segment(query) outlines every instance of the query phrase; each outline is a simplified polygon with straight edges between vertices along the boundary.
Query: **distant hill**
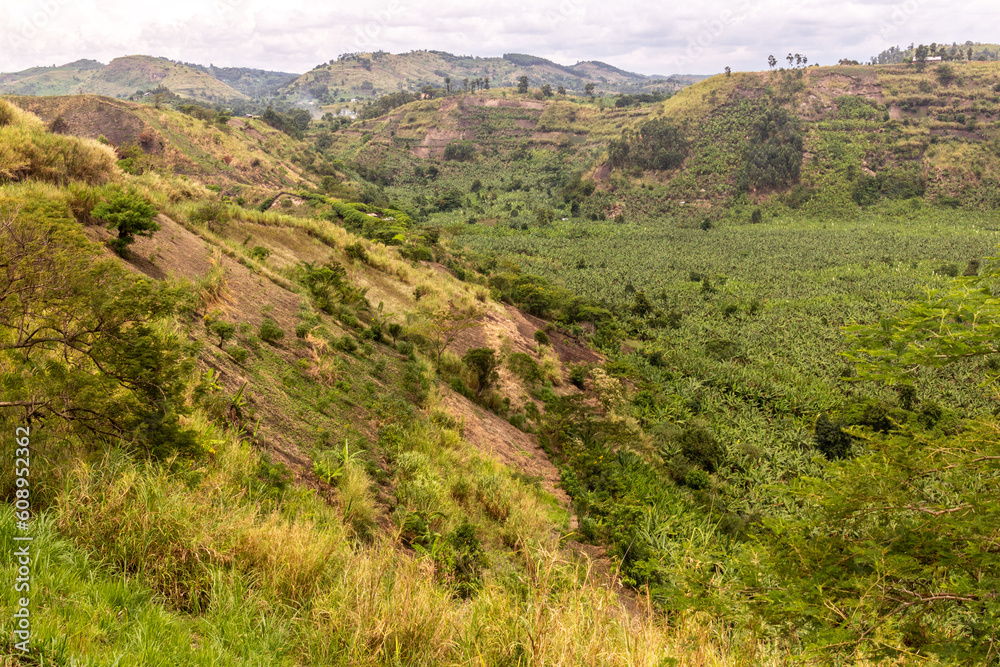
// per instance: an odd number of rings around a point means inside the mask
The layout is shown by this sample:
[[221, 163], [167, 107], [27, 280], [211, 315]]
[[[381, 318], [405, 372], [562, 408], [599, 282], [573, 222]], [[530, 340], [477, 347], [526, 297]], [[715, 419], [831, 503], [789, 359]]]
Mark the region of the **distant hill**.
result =
[[594, 83], [597, 92], [675, 91], [706, 77], [694, 76], [652, 77], [626, 71], [599, 61], [588, 61], [566, 66], [535, 56], [511, 53], [498, 57], [459, 56], [439, 51], [414, 51], [403, 54], [381, 52], [347, 54], [316, 67], [281, 89], [282, 96], [294, 102], [335, 103], [356, 98], [371, 98], [401, 91], [420, 91], [424, 86], [446, 87], [448, 78], [453, 89], [462, 89], [477, 80], [489, 79], [490, 87], [511, 87], [517, 85], [519, 77], [527, 76], [531, 87], [536, 88], [545, 84], [582, 93], [587, 83]]
[[[597, 183], [599, 192], [615, 176], [657, 186], [657, 202], [646, 201], [640, 187], [626, 198], [610, 191], [597, 213], [611, 216], [626, 208], [630, 217], [656, 210], [672, 214], [686, 203], [721, 211], [743, 191], [757, 202], [770, 201], [823, 214], [847, 215], [880, 200], [919, 198], [930, 204], [977, 209], [1000, 208], [1000, 120], [995, 103], [1000, 101], [1000, 64], [988, 62], [813, 67], [794, 70], [719, 75], [693, 85], [658, 103], [634, 105], [570, 95], [545, 98], [493, 90], [412, 102], [378, 118], [345, 127], [331, 139], [337, 157], [359, 163], [377, 181], [399, 187], [399, 197], [420, 182], [410, 165], [416, 160], [442, 160], [452, 142], [470, 141], [479, 157], [472, 174], [456, 174], [454, 188], [465, 188], [477, 177], [487, 184], [489, 175], [507, 172], [528, 153], [557, 152]], [[665, 169], [631, 165], [621, 154], [623, 130], [635, 130], [653, 119], [663, 119], [682, 130], [685, 158], [674, 167]], [[787, 146], [798, 145], [797, 152], [781, 159], [777, 141], [754, 160], [791, 167], [784, 178], [755, 177], [747, 146], [757, 121], [769, 114], [778, 119], [789, 113], [797, 138], [789, 138]], [[434, 183], [441, 188], [452, 186], [444, 170]], [[459, 171], [458, 162], [443, 159], [451, 171]], [[628, 149], [640, 150], [633, 138]]]
[[[94, 94], [125, 99], [139, 91], [147, 91], [163, 87], [180, 96], [206, 102], [222, 103], [232, 100], [245, 100], [249, 95], [209, 74], [205, 69], [174, 62], [163, 58], [139, 55], [116, 58], [106, 65], [92, 60], [81, 60], [60, 66], [31, 68], [20, 72], [0, 74], [0, 94], [41, 95]], [[238, 74], [234, 71], [231, 78], [247, 89], [253, 78], [252, 70], [244, 70], [245, 74]]]

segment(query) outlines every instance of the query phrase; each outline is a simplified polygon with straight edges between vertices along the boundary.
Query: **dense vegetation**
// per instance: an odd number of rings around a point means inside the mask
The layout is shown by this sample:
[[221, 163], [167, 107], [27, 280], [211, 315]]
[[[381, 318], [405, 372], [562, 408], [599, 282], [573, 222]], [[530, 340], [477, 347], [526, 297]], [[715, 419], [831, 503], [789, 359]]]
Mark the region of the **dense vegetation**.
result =
[[[475, 664], [872, 663], [885, 661], [990, 664], [997, 661], [1000, 506], [996, 494], [1000, 442], [995, 414], [997, 304], [997, 129], [986, 100], [1000, 87], [1000, 70], [968, 62], [950, 73], [874, 67], [859, 81], [846, 68], [718, 77], [646, 107], [491, 89], [470, 96], [386, 102], [384, 115], [347, 126], [327, 120], [303, 124], [310, 148], [274, 135], [275, 152], [294, 146], [311, 164], [259, 203], [150, 169], [129, 170], [106, 145], [50, 133], [40, 121], [0, 101], [0, 178], [0, 252], [12, 269], [0, 284], [0, 350], [5, 428], [33, 419], [36, 477], [39, 601], [47, 610], [35, 644], [36, 659], [152, 664]], [[505, 464], [488, 456], [483, 431], [501, 433]], [[208, 116], [194, 130], [237, 143]], [[616, 575], [588, 574], [586, 552]], [[5, 464], [0, 493], [11, 499], [14, 479]], [[850, 88], [882, 85], [881, 103]], [[12, 535], [15, 516], [6, 511], [0, 525]], [[122, 251], [128, 266], [95, 244]]]

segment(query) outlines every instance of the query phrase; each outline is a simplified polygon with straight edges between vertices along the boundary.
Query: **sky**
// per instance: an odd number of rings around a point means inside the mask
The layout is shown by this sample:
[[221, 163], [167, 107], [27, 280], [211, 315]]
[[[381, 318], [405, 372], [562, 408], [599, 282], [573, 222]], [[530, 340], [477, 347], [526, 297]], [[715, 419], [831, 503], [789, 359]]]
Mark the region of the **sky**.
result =
[[599, 60], [641, 74], [715, 74], [729, 66], [735, 71], [767, 69], [767, 55], [804, 54], [812, 64], [831, 65], [843, 57], [864, 61], [893, 44], [904, 48], [911, 43], [1000, 42], [1000, 34], [990, 30], [1000, 15], [996, 0], [968, 0], [959, 6], [939, 0], [858, 0], [846, 2], [811, 0], [746, 0], [651, 3], [631, 0], [517, 0], [513, 2], [464, 2], [456, 0], [358, 0], [350, 3], [295, 0], [173, 0], [155, 4], [125, 0], [0, 0], [0, 72], [12, 72], [34, 66], [62, 64], [86, 57], [106, 63], [117, 56], [144, 54], [206, 65], [250, 67], [300, 73], [345, 53], [379, 50], [397, 53], [423, 49], [486, 57], [512, 52], [534, 54], [568, 66], [584, 60]]

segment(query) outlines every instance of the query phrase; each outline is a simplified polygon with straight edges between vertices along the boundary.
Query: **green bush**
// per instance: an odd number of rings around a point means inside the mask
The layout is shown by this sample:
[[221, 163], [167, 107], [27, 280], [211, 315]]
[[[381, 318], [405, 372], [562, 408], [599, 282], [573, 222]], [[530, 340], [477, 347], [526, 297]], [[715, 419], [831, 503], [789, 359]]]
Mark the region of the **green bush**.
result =
[[444, 160], [467, 161], [472, 161], [475, 157], [475, 147], [471, 141], [453, 141], [446, 146], [444, 152]]
[[843, 423], [832, 421], [827, 414], [823, 413], [817, 419], [814, 432], [814, 436], [817, 449], [829, 460], [845, 458], [851, 449], [852, 437], [842, 430]]
[[265, 318], [262, 322], [258, 330], [258, 335], [261, 340], [273, 344], [283, 339], [285, 334], [276, 321], [270, 318]]
[[242, 365], [247, 359], [250, 353], [245, 348], [237, 347], [229, 350], [229, 356], [237, 363]]
[[706, 428], [699, 426], [693, 426], [684, 430], [678, 438], [681, 452], [685, 458], [693, 464], [709, 472], [714, 472], [723, 461], [724, 455], [723, 447], [719, 444], [713, 434]]
[[681, 128], [669, 121], [661, 119], [654, 119], [643, 123], [637, 131], [624, 131], [620, 139], [609, 142], [609, 162], [613, 168], [633, 168], [643, 170], [664, 170], [677, 168], [683, 163], [688, 151], [688, 143]]

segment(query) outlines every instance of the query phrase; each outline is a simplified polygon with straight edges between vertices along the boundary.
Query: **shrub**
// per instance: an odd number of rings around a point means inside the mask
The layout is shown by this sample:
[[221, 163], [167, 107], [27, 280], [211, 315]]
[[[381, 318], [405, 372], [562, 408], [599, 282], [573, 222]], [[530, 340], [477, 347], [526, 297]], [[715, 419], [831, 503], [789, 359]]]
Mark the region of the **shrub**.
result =
[[541, 381], [543, 374], [539, 365], [531, 356], [522, 352], [512, 352], [507, 359], [507, 365], [511, 372], [523, 381], [529, 383], [533, 384]]
[[666, 120], [656, 119], [645, 122], [637, 131], [624, 131], [620, 140], [609, 142], [609, 162], [613, 168], [634, 168], [644, 170], [665, 170], [679, 167], [687, 155], [688, 143], [680, 127]]
[[829, 460], [845, 458], [849, 452], [852, 441], [851, 436], [842, 430], [843, 423], [832, 421], [827, 414], [823, 413], [818, 417], [815, 427], [814, 435], [817, 449]]
[[688, 461], [709, 472], [714, 472], [723, 460], [723, 449], [709, 430], [700, 426], [693, 426], [684, 430], [678, 438], [681, 452]]
[[550, 345], [550, 340], [547, 334], [544, 330], [539, 329], [535, 331], [533, 337], [536, 343], [543, 345]]
[[494, 384], [499, 378], [497, 370], [499, 363], [494, 350], [487, 347], [470, 349], [463, 356], [462, 361], [474, 374], [477, 386], [476, 396], [480, 395]]
[[235, 334], [236, 328], [232, 323], [219, 320], [215, 320], [209, 326], [209, 331], [214, 335], [219, 337], [219, 347], [222, 348], [225, 342]]
[[247, 359], [250, 353], [245, 348], [237, 347], [229, 350], [229, 356], [238, 364], [243, 364]]
[[365, 246], [360, 240], [351, 244], [346, 245], [344, 249], [348, 258], [358, 260], [364, 263], [369, 263], [369, 258]]
[[283, 339], [285, 334], [276, 321], [270, 318], [265, 318], [262, 322], [259, 328], [258, 333], [259, 338], [264, 341], [273, 344]]
[[468, 161], [473, 160], [475, 156], [475, 147], [471, 141], [456, 141], [449, 143], [444, 149], [444, 160]]
[[690, 488], [696, 490], [706, 489], [710, 484], [710, 476], [703, 470], [692, 470], [685, 475], [684, 480], [684, 484]]
[[248, 252], [249, 257], [257, 261], [261, 262], [267, 259], [271, 253], [271, 251], [265, 247], [259, 245], [254, 247]]

